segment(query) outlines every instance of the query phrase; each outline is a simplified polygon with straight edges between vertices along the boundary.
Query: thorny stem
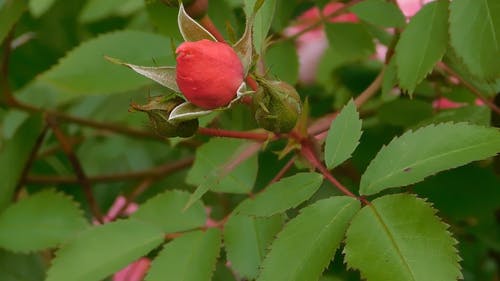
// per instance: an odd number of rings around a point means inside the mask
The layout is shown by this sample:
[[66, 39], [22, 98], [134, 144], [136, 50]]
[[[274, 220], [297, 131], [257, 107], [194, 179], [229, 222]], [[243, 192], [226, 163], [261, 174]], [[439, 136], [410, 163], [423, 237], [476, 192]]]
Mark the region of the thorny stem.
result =
[[87, 177], [79, 160], [73, 150], [71, 143], [67, 141], [67, 138], [60, 128], [55, 117], [49, 115], [45, 118], [48, 125], [49, 125], [58, 141], [60, 142], [61, 146], [72, 166], [74, 170], [77, 177], [78, 181], [82, 187], [91, 211], [96, 219], [102, 224], [102, 214], [99, 208], [92, 192], [91, 184]]
[[[172, 163], [170, 163], [142, 171], [134, 172], [121, 173], [106, 175], [89, 176], [87, 180], [91, 183], [100, 183], [117, 182], [147, 178], [157, 179], [191, 166], [194, 161], [194, 157], [189, 157]], [[71, 176], [51, 176], [29, 175], [26, 180], [27, 183], [34, 184], [64, 184], [77, 183], [78, 179]]]
[[464, 87], [465, 87], [475, 95], [491, 109], [491, 110], [500, 115], [500, 108], [494, 103], [487, 98], [475, 87], [470, 83], [463, 78], [459, 74], [444, 63], [443, 62], [439, 62], [437, 66], [445, 72], [452, 76], [456, 77]]
[[295, 156], [291, 158], [275, 176], [268, 184], [268, 186], [274, 183], [279, 181], [290, 169], [293, 165], [295, 162], [296, 158]]

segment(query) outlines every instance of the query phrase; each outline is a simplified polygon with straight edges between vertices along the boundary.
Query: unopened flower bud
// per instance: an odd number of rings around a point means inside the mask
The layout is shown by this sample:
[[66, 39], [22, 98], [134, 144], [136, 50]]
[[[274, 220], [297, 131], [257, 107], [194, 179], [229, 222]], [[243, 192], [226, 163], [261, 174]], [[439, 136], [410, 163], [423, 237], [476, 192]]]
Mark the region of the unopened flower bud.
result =
[[253, 97], [253, 101], [255, 113], [255, 118], [259, 126], [265, 129], [278, 133], [283, 133], [290, 132], [295, 126], [301, 111], [301, 104], [300, 97], [294, 87], [282, 81], [269, 81], [262, 79], [258, 79], [260, 87], [256, 94]]
[[130, 104], [133, 109], [147, 113], [153, 130], [159, 135], [166, 138], [179, 136], [180, 137], [190, 137], [198, 130], [198, 119], [194, 119], [180, 122], [172, 122], [168, 121], [170, 113], [175, 107], [184, 102], [180, 97], [153, 97], [148, 104], [140, 105], [134, 103]]
[[184, 42], [176, 50], [177, 57], [176, 76], [177, 85], [188, 101], [199, 107], [206, 109], [212, 109], [222, 107], [228, 105], [236, 96], [237, 90], [243, 81], [244, 75], [243, 65], [235, 51], [227, 43], [216, 42], [204, 39], [196, 42]]

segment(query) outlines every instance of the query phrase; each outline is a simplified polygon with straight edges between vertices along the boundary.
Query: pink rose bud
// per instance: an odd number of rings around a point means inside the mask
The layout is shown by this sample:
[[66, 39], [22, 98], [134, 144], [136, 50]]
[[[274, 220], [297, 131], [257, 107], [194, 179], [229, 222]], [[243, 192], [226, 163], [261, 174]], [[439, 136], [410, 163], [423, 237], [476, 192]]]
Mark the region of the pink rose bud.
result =
[[235, 98], [237, 90], [243, 81], [244, 77], [244, 73], [243, 66], [238, 56], [230, 46], [224, 43], [211, 41], [206, 39], [194, 42], [184, 42], [176, 49], [177, 59], [177, 72], [176, 81], [179, 88], [188, 101], [199, 107], [206, 109], [212, 109], [228, 105]]

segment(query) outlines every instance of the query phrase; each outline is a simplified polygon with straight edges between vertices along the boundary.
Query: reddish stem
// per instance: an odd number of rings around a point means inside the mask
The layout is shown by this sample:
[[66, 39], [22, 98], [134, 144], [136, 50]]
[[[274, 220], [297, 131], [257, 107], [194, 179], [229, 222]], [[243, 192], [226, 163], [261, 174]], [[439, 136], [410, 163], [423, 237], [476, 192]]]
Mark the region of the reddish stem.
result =
[[235, 131], [219, 129], [211, 128], [202, 128], [202, 127], [198, 129], [198, 134], [204, 135], [222, 137], [253, 140], [260, 141], [267, 141], [273, 139], [274, 135], [271, 133], [265, 133], [247, 132]]
[[208, 15], [205, 15], [204, 17], [199, 20], [199, 23], [208, 31], [220, 42], [226, 42], [223, 36], [219, 31], [212, 21]]
[[359, 200], [366, 205], [371, 203], [364, 198], [357, 196], [350, 191], [337, 180], [321, 162], [313, 151], [310, 144], [308, 142], [304, 142], [302, 145], [301, 153], [317, 170], [321, 172], [325, 179], [329, 181], [335, 186], [343, 193], [348, 196], [355, 198]]
[[293, 165], [295, 163], [296, 157], [292, 157], [285, 165], [276, 175], [268, 184], [268, 186], [274, 183], [279, 181], [287, 172]]

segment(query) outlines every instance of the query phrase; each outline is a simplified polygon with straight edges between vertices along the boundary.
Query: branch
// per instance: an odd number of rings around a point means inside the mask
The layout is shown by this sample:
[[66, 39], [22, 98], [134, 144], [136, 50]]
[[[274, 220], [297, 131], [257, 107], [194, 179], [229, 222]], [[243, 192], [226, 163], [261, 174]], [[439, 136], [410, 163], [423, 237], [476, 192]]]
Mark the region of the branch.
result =
[[[193, 156], [173, 163], [170, 163], [150, 169], [136, 172], [120, 173], [105, 175], [89, 176], [87, 180], [91, 183], [98, 183], [121, 182], [130, 180], [134, 180], [146, 178], [150, 178], [155, 179], [163, 177], [167, 175], [191, 166], [194, 160]], [[78, 179], [73, 176], [55, 176], [33, 175], [27, 176], [26, 182], [32, 184], [68, 184], [77, 183]]]
[[56, 119], [54, 116], [47, 115], [46, 120], [48, 125], [49, 125], [58, 141], [60, 142], [62, 148], [71, 164], [79, 182], [83, 190], [85, 195], [91, 211], [93, 215], [98, 221], [102, 223], [102, 215], [99, 209], [95, 199], [93, 195], [90, 182], [86, 176], [82, 166], [79, 160], [73, 150], [71, 143], [67, 139], [65, 135], [60, 129]]
[[46, 124], [37, 138], [28, 158], [28, 159], [25, 164], [21, 173], [21, 175], [16, 187], [13, 198], [14, 201], [18, 197], [19, 193], [24, 185], [25, 185], [28, 174], [35, 160], [39, 150], [41, 146], [42, 145], [49, 128], [47, 124]]
[[443, 62], [439, 62], [437, 66], [444, 71], [450, 75], [456, 77], [464, 87], [465, 87], [475, 95], [491, 109], [491, 110], [500, 115], [500, 108], [494, 103], [484, 96], [477, 88], [467, 81], [456, 72], [444, 63]]
[[263, 133], [251, 132], [233, 131], [220, 129], [210, 128], [198, 128], [198, 134], [211, 136], [222, 137], [253, 140], [258, 141], [268, 141], [276, 137], [273, 133]]

